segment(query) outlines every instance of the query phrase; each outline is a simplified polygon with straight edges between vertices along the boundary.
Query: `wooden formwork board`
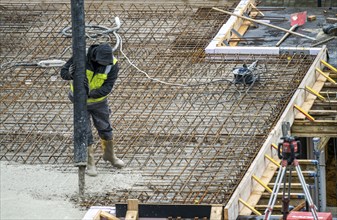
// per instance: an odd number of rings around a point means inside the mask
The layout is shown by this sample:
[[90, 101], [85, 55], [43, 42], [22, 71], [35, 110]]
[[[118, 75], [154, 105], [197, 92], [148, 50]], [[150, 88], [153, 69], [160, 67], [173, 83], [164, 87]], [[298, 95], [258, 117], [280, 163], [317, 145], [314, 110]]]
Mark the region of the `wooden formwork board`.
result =
[[[311, 108], [317, 98], [317, 96], [312, 94], [309, 94], [307, 98], [301, 107], [304, 111], [308, 112]], [[314, 84], [312, 89], [317, 92], [321, 92], [320, 91], [323, 87], [326, 81], [326, 78], [321, 75], [319, 75], [315, 84]], [[299, 112], [296, 116], [295, 118], [298, 119], [305, 119], [305, 115], [304, 115]]]
[[[236, 16], [231, 16], [228, 20], [221, 28], [217, 34], [207, 47], [205, 50], [207, 54], [209, 50], [211, 50], [224, 44], [221, 43], [225, 40], [227, 41], [230, 39], [231, 35], [231, 31], [232, 29], [239, 30], [244, 21], [242, 18], [234, 17]], [[255, 0], [241, 0], [237, 7], [235, 8], [233, 13], [237, 14], [242, 15], [245, 13], [250, 11], [252, 7], [252, 5], [255, 5]]]
[[[232, 195], [229, 201], [226, 205], [224, 211], [224, 219], [236, 219], [239, 215], [241, 210], [244, 210], [244, 206], [239, 203], [239, 198], [241, 198], [246, 201], [247, 201], [256, 187], [258, 187], [258, 183], [253, 180], [252, 175], [254, 175], [260, 178], [264, 173], [270, 163], [264, 156], [266, 154], [274, 156], [276, 155], [276, 151], [272, 151], [271, 147], [270, 147], [272, 143], [278, 143], [282, 134], [282, 122], [289, 122], [291, 126], [294, 121], [296, 113], [293, 106], [295, 104], [301, 106], [304, 102], [306, 98], [306, 93], [304, 89], [298, 89], [294, 94], [274, 128], [269, 135], [258, 154], [238, 186]], [[300, 84], [299, 88], [303, 88], [307, 85], [308, 86], [312, 86], [316, 81], [315, 68], [320, 66], [320, 60], [327, 60], [327, 50], [325, 45], [320, 51], [306, 75]], [[249, 204], [254, 206], [256, 204]]]

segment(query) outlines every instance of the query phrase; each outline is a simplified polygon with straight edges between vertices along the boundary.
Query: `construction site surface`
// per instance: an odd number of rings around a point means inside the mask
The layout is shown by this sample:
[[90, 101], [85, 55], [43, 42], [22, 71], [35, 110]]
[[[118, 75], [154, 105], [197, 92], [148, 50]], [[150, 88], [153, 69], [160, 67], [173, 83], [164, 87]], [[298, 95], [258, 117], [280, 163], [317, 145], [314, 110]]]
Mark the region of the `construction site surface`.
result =
[[[325, 70], [321, 60], [327, 61], [327, 50], [330, 55], [330, 63], [335, 66], [337, 58], [336, 46], [336, 39], [331, 39], [328, 44], [312, 47], [312, 41], [293, 35], [283, 45], [297, 49], [279, 49], [277, 54], [266, 54], [264, 47], [272, 47], [285, 33], [264, 26], [254, 27], [250, 24], [245, 40], [231, 36], [231, 40], [222, 37], [222, 45], [210, 53], [205, 50], [212, 41], [219, 41], [219, 31], [231, 16], [211, 8], [232, 11], [238, 7], [239, 1], [164, 1], [157, 2], [105, 1], [88, 1], [85, 5], [85, 19], [87, 24], [114, 27], [114, 17], [119, 17], [122, 24], [119, 33], [122, 38], [120, 49], [114, 53], [120, 66], [119, 76], [109, 99], [116, 151], [126, 164], [124, 169], [114, 169], [101, 158], [102, 152], [97, 133], [95, 133], [95, 150], [99, 177], [87, 177], [85, 200], [79, 200], [77, 193], [77, 168], [73, 166], [73, 105], [68, 98], [69, 84], [60, 78], [60, 67], [45, 68], [36, 65], [39, 61], [53, 59], [68, 60], [72, 55], [72, 39], [61, 32], [71, 25], [70, 2], [47, 2], [4, 1], [0, 5], [1, 22], [0, 27], [1, 48], [0, 117], [1, 219], [18, 219], [18, 214], [14, 215], [10, 203], [19, 200], [26, 204], [18, 204], [20, 216], [35, 219], [80, 219], [90, 207], [113, 206], [117, 203], [127, 203], [129, 199], [136, 199], [143, 204], [178, 205], [210, 205], [217, 204], [225, 208], [223, 218], [231, 219], [235, 216], [253, 214], [238, 200], [253, 201], [255, 209], [264, 212], [263, 197], [269, 198], [269, 194], [262, 191], [257, 200], [251, 197], [257, 184], [252, 182], [252, 175], [264, 176], [266, 168], [272, 170], [268, 177], [270, 182], [278, 167], [262, 155], [266, 154], [277, 159], [276, 150], [271, 147], [272, 142], [277, 144], [281, 135], [280, 123], [288, 119], [293, 125], [292, 132], [301, 137], [318, 136], [328, 141], [337, 138], [336, 95], [337, 85], [323, 77], [320, 89], [327, 102], [320, 101], [315, 97], [306, 112], [317, 120], [315, 124], [293, 106], [305, 107], [309, 93], [304, 90], [306, 85], [314, 86], [319, 76], [315, 68]], [[233, 69], [252, 64], [258, 60], [256, 72], [260, 79], [251, 84], [234, 84]], [[221, 47], [230, 47], [223, 44], [234, 42], [239, 47], [254, 47], [257, 52], [245, 53], [222, 53]], [[87, 46], [94, 43], [107, 42], [114, 44], [114, 36], [97, 38], [89, 36], [98, 32], [95, 28], [87, 31]], [[327, 155], [332, 184], [327, 188], [333, 190], [336, 179], [335, 160]], [[316, 38], [317, 24], [308, 24], [298, 32]], [[280, 19], [283, 12], [276, 8], [272, 12], [264, 11], [266, 19]], [[47, 213], [32, 215], [34, 207], [49, 207], [60, 207], [53, 211], [48, 209]], [[335, 207], [336, 191], [331, 191], [328, 206]], [[287, 16], [285, 21], [276, 25], [290, 29]], [[252, 1], [247, 8], [254, 11], [256, 3]], [[331, 79], [336, 79], [336, 72], [329, 71]], [[330, 10], [325, 13], [335, 14], [337, 5]], [[294, 7], [285, 13], [297, 12]], [[273, 1], [265, 1], [267, 5], [273, 5]], [[304, 200], [298, 199], [295, 206]]]

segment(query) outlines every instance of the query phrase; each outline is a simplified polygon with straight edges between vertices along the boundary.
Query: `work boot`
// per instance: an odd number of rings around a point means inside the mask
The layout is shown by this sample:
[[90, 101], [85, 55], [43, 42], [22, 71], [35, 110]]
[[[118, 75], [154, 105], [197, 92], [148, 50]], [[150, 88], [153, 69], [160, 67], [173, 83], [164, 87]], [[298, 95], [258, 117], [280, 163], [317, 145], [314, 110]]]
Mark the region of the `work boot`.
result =
[[102, 138], [101, 143], [102, 141], [102, 147], [104, 152], [103, 155], [103, 159], [106, 161], [110, 161], [113, 167], [121, 168], [125, 166], [124, 162], [116, 156], [114, 150], [113, 145], [113, 141], [111, 140], [103, 140]]
[[87, 175], [92, 176], [97, 176], [98, 173], [97, 172], [95, 164], [94, 155], [94, 145], [88, 145], [88, 154], [86, 171]]

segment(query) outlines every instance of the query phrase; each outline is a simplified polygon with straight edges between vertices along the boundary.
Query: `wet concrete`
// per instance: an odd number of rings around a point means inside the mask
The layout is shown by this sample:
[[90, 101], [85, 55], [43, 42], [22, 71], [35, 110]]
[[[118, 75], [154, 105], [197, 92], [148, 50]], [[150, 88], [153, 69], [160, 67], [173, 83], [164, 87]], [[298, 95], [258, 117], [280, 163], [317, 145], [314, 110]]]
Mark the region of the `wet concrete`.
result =
[[[37, 220], [35, 219], [51, 220], [72, 219], [77, 220], [83, 218], [87, 210], [75, 205], [72, 201], [73, 197], [78, 197], [78, 172], [65, 173], [58, 170], [53, 166], [49, 165], [29, 165], [0, 161], [0, 166], [1, 170], [0, 181], [1, 185], [0, 192], [1, 197], [0, 202], [0, 219], [7, 220], [14, 219]], [[101, 173], [96, 177], [92, 177], [86, 176], [86, 185], [85, 192], [87, 196], [102, 194], [115, 189], [128, 189], [141, 179], [141, 175], [130, 172], [129, 174], [123, 174], [116, 172]]]

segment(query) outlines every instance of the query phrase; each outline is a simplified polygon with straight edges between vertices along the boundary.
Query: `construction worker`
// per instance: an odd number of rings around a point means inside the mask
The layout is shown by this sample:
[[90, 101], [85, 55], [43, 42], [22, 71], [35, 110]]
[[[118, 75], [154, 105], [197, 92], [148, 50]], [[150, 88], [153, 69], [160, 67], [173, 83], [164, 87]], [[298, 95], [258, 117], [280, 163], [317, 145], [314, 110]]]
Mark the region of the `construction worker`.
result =
[[[87, 126], [88, 144], [87, 174], [91, 176], [96, 176], [97, 174], [94, 157], [93, 136], [91, 129], [91, 124], [90, 115], [94, 125], [98, 132], [101, 142], [103, 150], [103, 159], [106, 161], [110, 161], [113, 166], [121, 169], [125, 164], [122, 160], [118, 159], [114, 151], [113, 140], [113, 136], [111, 124], [109, 120], [110, 111], [107, 98], [112, 89], [117, 78], [119, 69], [117, 59], [114, 58], [111, 46], [107, 44], [101, 44], [99, 45], [94, 45], [90, 46], [87, 52], [86, 65], [86, 71], [85, 86], [87, 93], [87, 110], [88, 122]], [[73, 62], [73, 58], [70, 58], [61, 70], [61, 77], [65, 80], [72, 80], [75, 69]], [[72, 103], [74, 98], [73, 93], [73, 85], [71, 81], [70, 87], [71, 87], [68, 95]]]

